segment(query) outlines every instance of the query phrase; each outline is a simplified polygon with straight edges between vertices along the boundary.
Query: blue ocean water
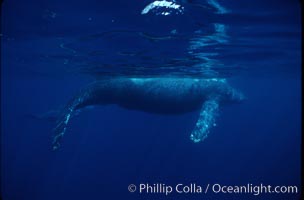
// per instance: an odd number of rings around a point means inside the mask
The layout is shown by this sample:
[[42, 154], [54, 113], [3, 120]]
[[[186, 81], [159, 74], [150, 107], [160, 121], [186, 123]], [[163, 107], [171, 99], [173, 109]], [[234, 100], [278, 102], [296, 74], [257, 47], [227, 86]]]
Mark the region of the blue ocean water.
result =
[[[301, 20], [300, 1], [275, 0], [237, 1], [214, 0], [128, 1], [68, 1], [51, 0], [36, 1], [4, 0], [2, 4], [1, 23], [1, 160], [1, 195], [4, 200], [99, 199], [287, 199], [299, 199], [301, 187], [300, 169], [301, 129]], [[156, 77], [225, 78], [231, 85], [244, 93], [246, 100], [239, 104], [221, 106], [215, 127], [211, 129], [208, 138], [199, 143], [193, 143], [189, 137], [199, 115], [199, 111], [178, 115], [160, 115], [124, 109], [114, 105], [98, 106], [84, 110], [72, 119], [59, 149], [52, 152], [52, 139], [58, 111], [83, 87], [97, 79], [121, 77]], [[247, 185], [298, 186], [298, 194], [229, 194], [209, 192], [201, 194], [148, 194], [128, 191], [128, 186], [142, 184], [164, 184], [173, 186], [179, 183], [186, 185], [194, 183], [203, 187], [214, 184], [237, 186]], [[156, 2], [172, 2], [166, 6], [156, 6]]]

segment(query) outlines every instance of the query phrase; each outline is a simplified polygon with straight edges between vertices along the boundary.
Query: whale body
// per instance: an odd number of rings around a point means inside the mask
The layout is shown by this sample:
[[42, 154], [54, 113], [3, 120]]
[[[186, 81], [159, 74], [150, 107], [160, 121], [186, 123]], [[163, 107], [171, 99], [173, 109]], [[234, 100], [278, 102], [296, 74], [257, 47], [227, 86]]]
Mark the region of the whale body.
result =
[[207, 136], [211, 127], [215, 125], [215, 119], [219, 109], [219, 105], [236, 102], [241, 102], [244, 98], [243, 94], [232, 87], [227, 83], [226, 79], [210, 78], [212, 79], [202, 78], [188, 78], [166, 77], [144, 78], [133, 78], [122, 77], [118, 78], [109, 78], [96, 81], [90, 84], [84, 88], [70, 100], [62, 112], [62, 116], [60, 117], [54, 130], [55, 134], [53, 142], [53, 149], [59, 148], [59, 142], [66, 131], [68, 122], [75, 111], [93, 105], [104, 105], [115, 104], [127, 109], [138, 110], [150, 113], [154, 113], [170, 115], [186, 113], [200, 109], [200, 113], [196, 124], [190, 136], [191, 140], [198, 142], [204, 140]]

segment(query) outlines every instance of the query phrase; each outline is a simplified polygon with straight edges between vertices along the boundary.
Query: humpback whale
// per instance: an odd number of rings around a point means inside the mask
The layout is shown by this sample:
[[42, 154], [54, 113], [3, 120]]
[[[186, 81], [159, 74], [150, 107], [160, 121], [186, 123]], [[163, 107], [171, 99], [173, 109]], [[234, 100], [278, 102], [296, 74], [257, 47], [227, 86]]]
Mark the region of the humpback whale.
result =
[[244, 98], [243, 94], [229, 85], [226, 79], [220, 78], [188, 78], [166, 77], [142, 78], [118, 77], [116, 78], [106, 78], [93, 82], [79, 91], [68, 103], [63, 110], [61, 115], [54, 130], [55, 135], [53, 141], [53, 150], [57, 149], [60, 144], [60, 140], [66, 131], [68, 123], [74, 112], [83, 108], [94, 105], [104, 105], [115, 104], [127, 109], [138, 110], [151, 113], [166, 114], [181, 114], [201, 109], [194, 129], [190, 135], [190, 139], [196, 142], [200, 142], [206, 138], [211, 127], [215, 125], [215, 119], [219, 111], [219, 105], [236, 102], [241, 102]]

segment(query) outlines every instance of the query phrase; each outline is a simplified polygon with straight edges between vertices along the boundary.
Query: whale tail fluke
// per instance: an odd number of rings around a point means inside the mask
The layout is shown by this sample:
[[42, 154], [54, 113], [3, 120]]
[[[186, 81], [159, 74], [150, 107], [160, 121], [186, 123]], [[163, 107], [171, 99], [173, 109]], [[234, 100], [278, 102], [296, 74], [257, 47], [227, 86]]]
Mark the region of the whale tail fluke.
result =
[[195, 127], [190, 136], [190, 139], [194, 142], [196, 143], [202, 141], [207, 138], [208, 134], [209, 134], [210, 130], [213, 126], [216, 126], [216, 118], [218, 115], [219, 110], [219, 106], [218, 99], [216, 98], [211, 98], [205, 102], [202, 106], [199, 117], [196, 123]]

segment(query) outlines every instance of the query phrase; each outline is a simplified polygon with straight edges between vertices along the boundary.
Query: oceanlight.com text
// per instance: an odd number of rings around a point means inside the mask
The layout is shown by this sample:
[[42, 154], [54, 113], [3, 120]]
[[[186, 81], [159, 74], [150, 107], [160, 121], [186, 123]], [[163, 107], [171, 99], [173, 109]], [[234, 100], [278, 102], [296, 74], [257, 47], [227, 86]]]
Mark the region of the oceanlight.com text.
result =
[[283, 186], [274, 186], [261, 183], [255, 185], [250, 183], [243, 185], [225, 185], [217, 183], [212, 184], [208, 184], [202, 185], [204, 184], [193, 183], [185, 184], [179, 183], [175, 185], [171, 185], [162, 183], [141, 183], [136, 185], [131, 183], [128, 187], [129, 192], [133, 193], [137, 192], [140, 194], [160, 194], [169, 195], [173, 193], [182, 194], [205, 194], [209, 193], [220, 194], [220, 193], [225, 194], [249, 194], [257, 196], [263, 194], [298, 194], [299, 192], [297, 186], [290, 186], [292, 185], [287, 186], [281, 185]]

